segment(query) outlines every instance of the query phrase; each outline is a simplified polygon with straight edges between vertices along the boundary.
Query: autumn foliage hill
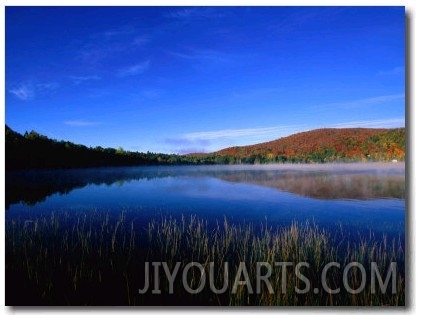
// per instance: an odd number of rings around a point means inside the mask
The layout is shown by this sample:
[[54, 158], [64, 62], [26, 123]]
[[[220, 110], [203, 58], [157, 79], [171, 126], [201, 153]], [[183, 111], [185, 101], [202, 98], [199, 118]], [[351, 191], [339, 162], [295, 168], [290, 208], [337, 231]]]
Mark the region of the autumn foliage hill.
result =
[[226, 148], [210, 155], [246, 163], [279, 162], [322, 162], [345, 161], [381, 161], [396, 160], [400, 161], [405, 159], [405, 128], [385, 129], [361, 128], [326, 128], [302, 132], [278, 139], [273, 141], [252, 145]]

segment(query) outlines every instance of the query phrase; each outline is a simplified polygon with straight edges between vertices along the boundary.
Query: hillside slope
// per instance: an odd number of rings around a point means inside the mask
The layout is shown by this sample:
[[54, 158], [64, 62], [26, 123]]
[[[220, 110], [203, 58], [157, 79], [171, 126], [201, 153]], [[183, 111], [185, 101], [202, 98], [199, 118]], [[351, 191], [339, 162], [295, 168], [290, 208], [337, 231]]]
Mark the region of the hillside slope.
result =
[[327, 162], [340, 160], [353, 161], [365, 161], [369, 160], [384, 161], [396, 159], [401, 160], [405, 159], [405, 128], [387, 129], [357, 128], [343, 128], [341, 129], [329, 128], [324, 129], [318, 129], [299, 133], [272, 141], [253, 145], [227, 148], [211, 154], [220, 157], [225, 157], [231, 160], [235, 160], [247, 163], [278, 162]]

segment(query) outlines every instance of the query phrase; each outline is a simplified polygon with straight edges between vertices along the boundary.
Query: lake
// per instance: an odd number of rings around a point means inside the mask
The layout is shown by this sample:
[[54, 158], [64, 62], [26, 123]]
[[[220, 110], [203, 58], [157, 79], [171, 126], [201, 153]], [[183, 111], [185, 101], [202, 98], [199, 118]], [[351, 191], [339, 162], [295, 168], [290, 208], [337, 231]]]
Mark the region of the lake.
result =
[[[200, 166], [165, 166], [102, 168], [63, 170], [18, 171], [6, 173], [6, 305], [404, 305], [404, 277], [406, 197], [404, 163], [361, 163], [357, 164]], [[248, 269], [258, 261], [273, 263], [278, 261], [309, 262], [314, 268], [305, 275], [318, 290], [324, 285], [320, 276], [324, 265], [333, 261], [347, 263], [359, 263], [370, 269], [374, 261], [385, 276], [391, 262], [397, 262], [397, 294], [392, 291], [386, 294], [378, 289], [374, 295], [368, 282], [356, 298], [344, 290], [334, 298], [330, 292], [298, 294], [295, 286], [299, 282], [293, 273], [288, 274], [287, 293], [279, 290], [270, 294], [252, 295], [244, 290], [232, 295], [230, 291], [216, 294], [208, 288], [199, 294], [186, 292], [181, 275], [175, 285], [178, 294], [171, 293], [162, 268], [160, 280], [154, 280], [155, 273], [148, 274], [147, 264], [154, 261], [167, 262], [173, 267], [177, 260], [186, 265], [195, 260], [209, 270], [211, 261], [230, 263], [230, 285], [236, 274], [236, 267], [243, 261], [249, 261]], [[162, 287], [163, 294], [157, 296], [152, 290], [139, 294], [147, 279]], [[340, 272], [332, 274], [329, 283], [340, 288], [345, 278]], [[358, 288], [360, 277], [354, 267], [349, 279]], [[192, 273], [189, 283], [195, 287], [201, 277]], [[220, 286], [225, 281], [221, 272], [215, 279]]]
[[36, 171], [15, 172], [6, 174], [6, 218], [17, 216], [33, 215], [43, 211], [86, 210], [96, 209], [112, 211], [126, 210], [137, 215], [139, 219], [145, 222], [158, 215], [187, 216], [194, 214], [212, 221], [216, 219], [228, 218], [233, 222], [266, 222], [273, 225], [289, 224], [294, 220], [299, 222], [308, 220], [328, 227], [336, 227], [340, 224], [344, 227], [366, 229], [385, 233], [392, 232], [404, 235], [405, 219], [405, 167], [402, 163], [386, 164], [371, 163], [366, 164], [229, 166], [174, 166], [102, 168], [70, 170]]
[[307, 220], [328, 226], [340, 224], [347, 226], [371, 229], [375, 231], [404, 233], [405, 219], [405, 171], [404, 164], [367, 164], [232, 166], [173, 166], [100, 168], [75, 170], [23, 171], [6, 174], [6, 217], [23, 216], [45, 211], [84, 210], [99, 209], [113, 211], [126, 210], [137, 214], [141, 220], [146, 221], [158, 215], [170, 215], [175, 216], [196, 214], [211, 221], [227, 217], [236, 222], [267, 222], [275, 225]]

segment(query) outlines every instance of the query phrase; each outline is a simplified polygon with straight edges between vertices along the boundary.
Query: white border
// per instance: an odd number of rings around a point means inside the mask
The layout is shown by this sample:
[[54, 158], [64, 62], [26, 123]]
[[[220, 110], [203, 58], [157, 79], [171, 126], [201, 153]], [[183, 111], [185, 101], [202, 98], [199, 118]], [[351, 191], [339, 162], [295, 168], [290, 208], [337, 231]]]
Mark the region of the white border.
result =
[[[58, 1], [44, 0], [35, 2], [29, 0], [21, 1], [3, 0], [0, 11], [0, 54], [2, 58], [0, 64], [0, 72], [4, 73], [1, 79], [0, 96], [3, 108], [0, 112], [0, 123], [4, 126], [5, 119], [5, 50], [4, 46], [5, 40], [5, 6], [24, 5], [67, 5], [71, 6], [80, 5], [114, 5], [118, 6], [137, 5], [230, 5], [238, 6], [255, 5], [298, 5], [321, 6], [330, 5], [351, 6], [364, 5], [383, 6], [387, 5], [406, 6], [406, 13], [409, 18], [409, 37], [411, 50], [407, 54], [408, 69], [409, 71], [407, 100], [410, 104], [406, 127], [411, 127], [410, 141], [407, 143], [408, 163], [407, 167], [411, 166], [410, 180], [407, 188], [412, 222], [408, 225], [411, 248], [407, 252], [408, 262], [407, 278], [411, 280], [411, 286], [406, 288], [408, 299], [406, 308], [393, 309], [385, 308], [377, 309], [392, 314], [400, 313], [421, 314], [422, 310], [421, 302], [416, 299], [421, 296], [419, 287], [422, 283], [421, 273], [416, 266], [422, 266], [421, 251], [416, 251], [416, 244], [422, 244], [421, 210], [416, 196], [421, 196], [420, 189], [416, 184], [416, 179], [421, 173], [421, 168], [418, 164], [421, 160], [420, 147], [417, 147], [417, 135], [422, 135], [422, 124], [418, 125], [422, 103], [418, 97], [417, 81], [420, 87], [422, 82], [420, 74], [421, 65], [417, 57], [422, 55], [420, 40], [422, 27], [422, 20], [419, 1], [409, 0], [404, 1], [390, 0], [386, 1], [372, 0], [344, 1], [312, 0], [298, 2], [290, 0], [284, 1], [265, 0], [261, 1], [251, 0], [215, 0], [211, 1], [195, 0], [172, 1], [166, 0], [144, 1], [112, 0], [96, 1], [68, 0]], [[192, 312], [205, 311], [211, 314], [219, 314], [223, 309], [205, 308], [201, 309], [195, 308], [167, 308], [163, 310], [156, 311], [152, 308], [125, 308], [64, 308], [60, 309], [36, 308], [16, 308], [4, 307], [5, 302], [4, 295], [4, 234], [4, 210], [0, 222], [0, 303], [3, 307], [1, 314], [31, 314], [64, 312], [68, 314], [92, 314], [138, 312], [145, 314], [162, 314], [168, 311], [185, 312]], [[265, 312], [277, 312], [301, 314], [334, 312], [338, 313], [340, 308], [296, 308], [244, 308], [238, 309], [232, 308], [227, 311], [241, 311], [250, 313]], [[1, 199], [4, 204], [4, 128], [0, 126], [0, 136], [1, 140], [0, 155], [2, 169], [0, 173]], [[345, 308], [343, 312], [347, 314], [353, 314], [357, 312], [373, 312], [374, 309], [366, 308], [362, 309], [352, 308]]]

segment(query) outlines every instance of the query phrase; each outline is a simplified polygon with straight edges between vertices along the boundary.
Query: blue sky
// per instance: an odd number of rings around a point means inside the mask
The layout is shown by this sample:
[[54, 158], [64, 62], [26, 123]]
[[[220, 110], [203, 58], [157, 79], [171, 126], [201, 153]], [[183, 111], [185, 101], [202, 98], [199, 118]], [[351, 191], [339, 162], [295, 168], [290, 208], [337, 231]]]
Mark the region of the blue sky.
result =
[[405, 7], [83, 7], [6, 7], [6, 97], [5, 116], [7, 125], [20, 132], [35, 130], [52, 138], [71, 141], [89, 146], [122, 147], [127, 150], [171, 153], [210, 152], [229, 146], [251, 144], [271, 140], [301, 131], [325, 127], [405, 127]]

